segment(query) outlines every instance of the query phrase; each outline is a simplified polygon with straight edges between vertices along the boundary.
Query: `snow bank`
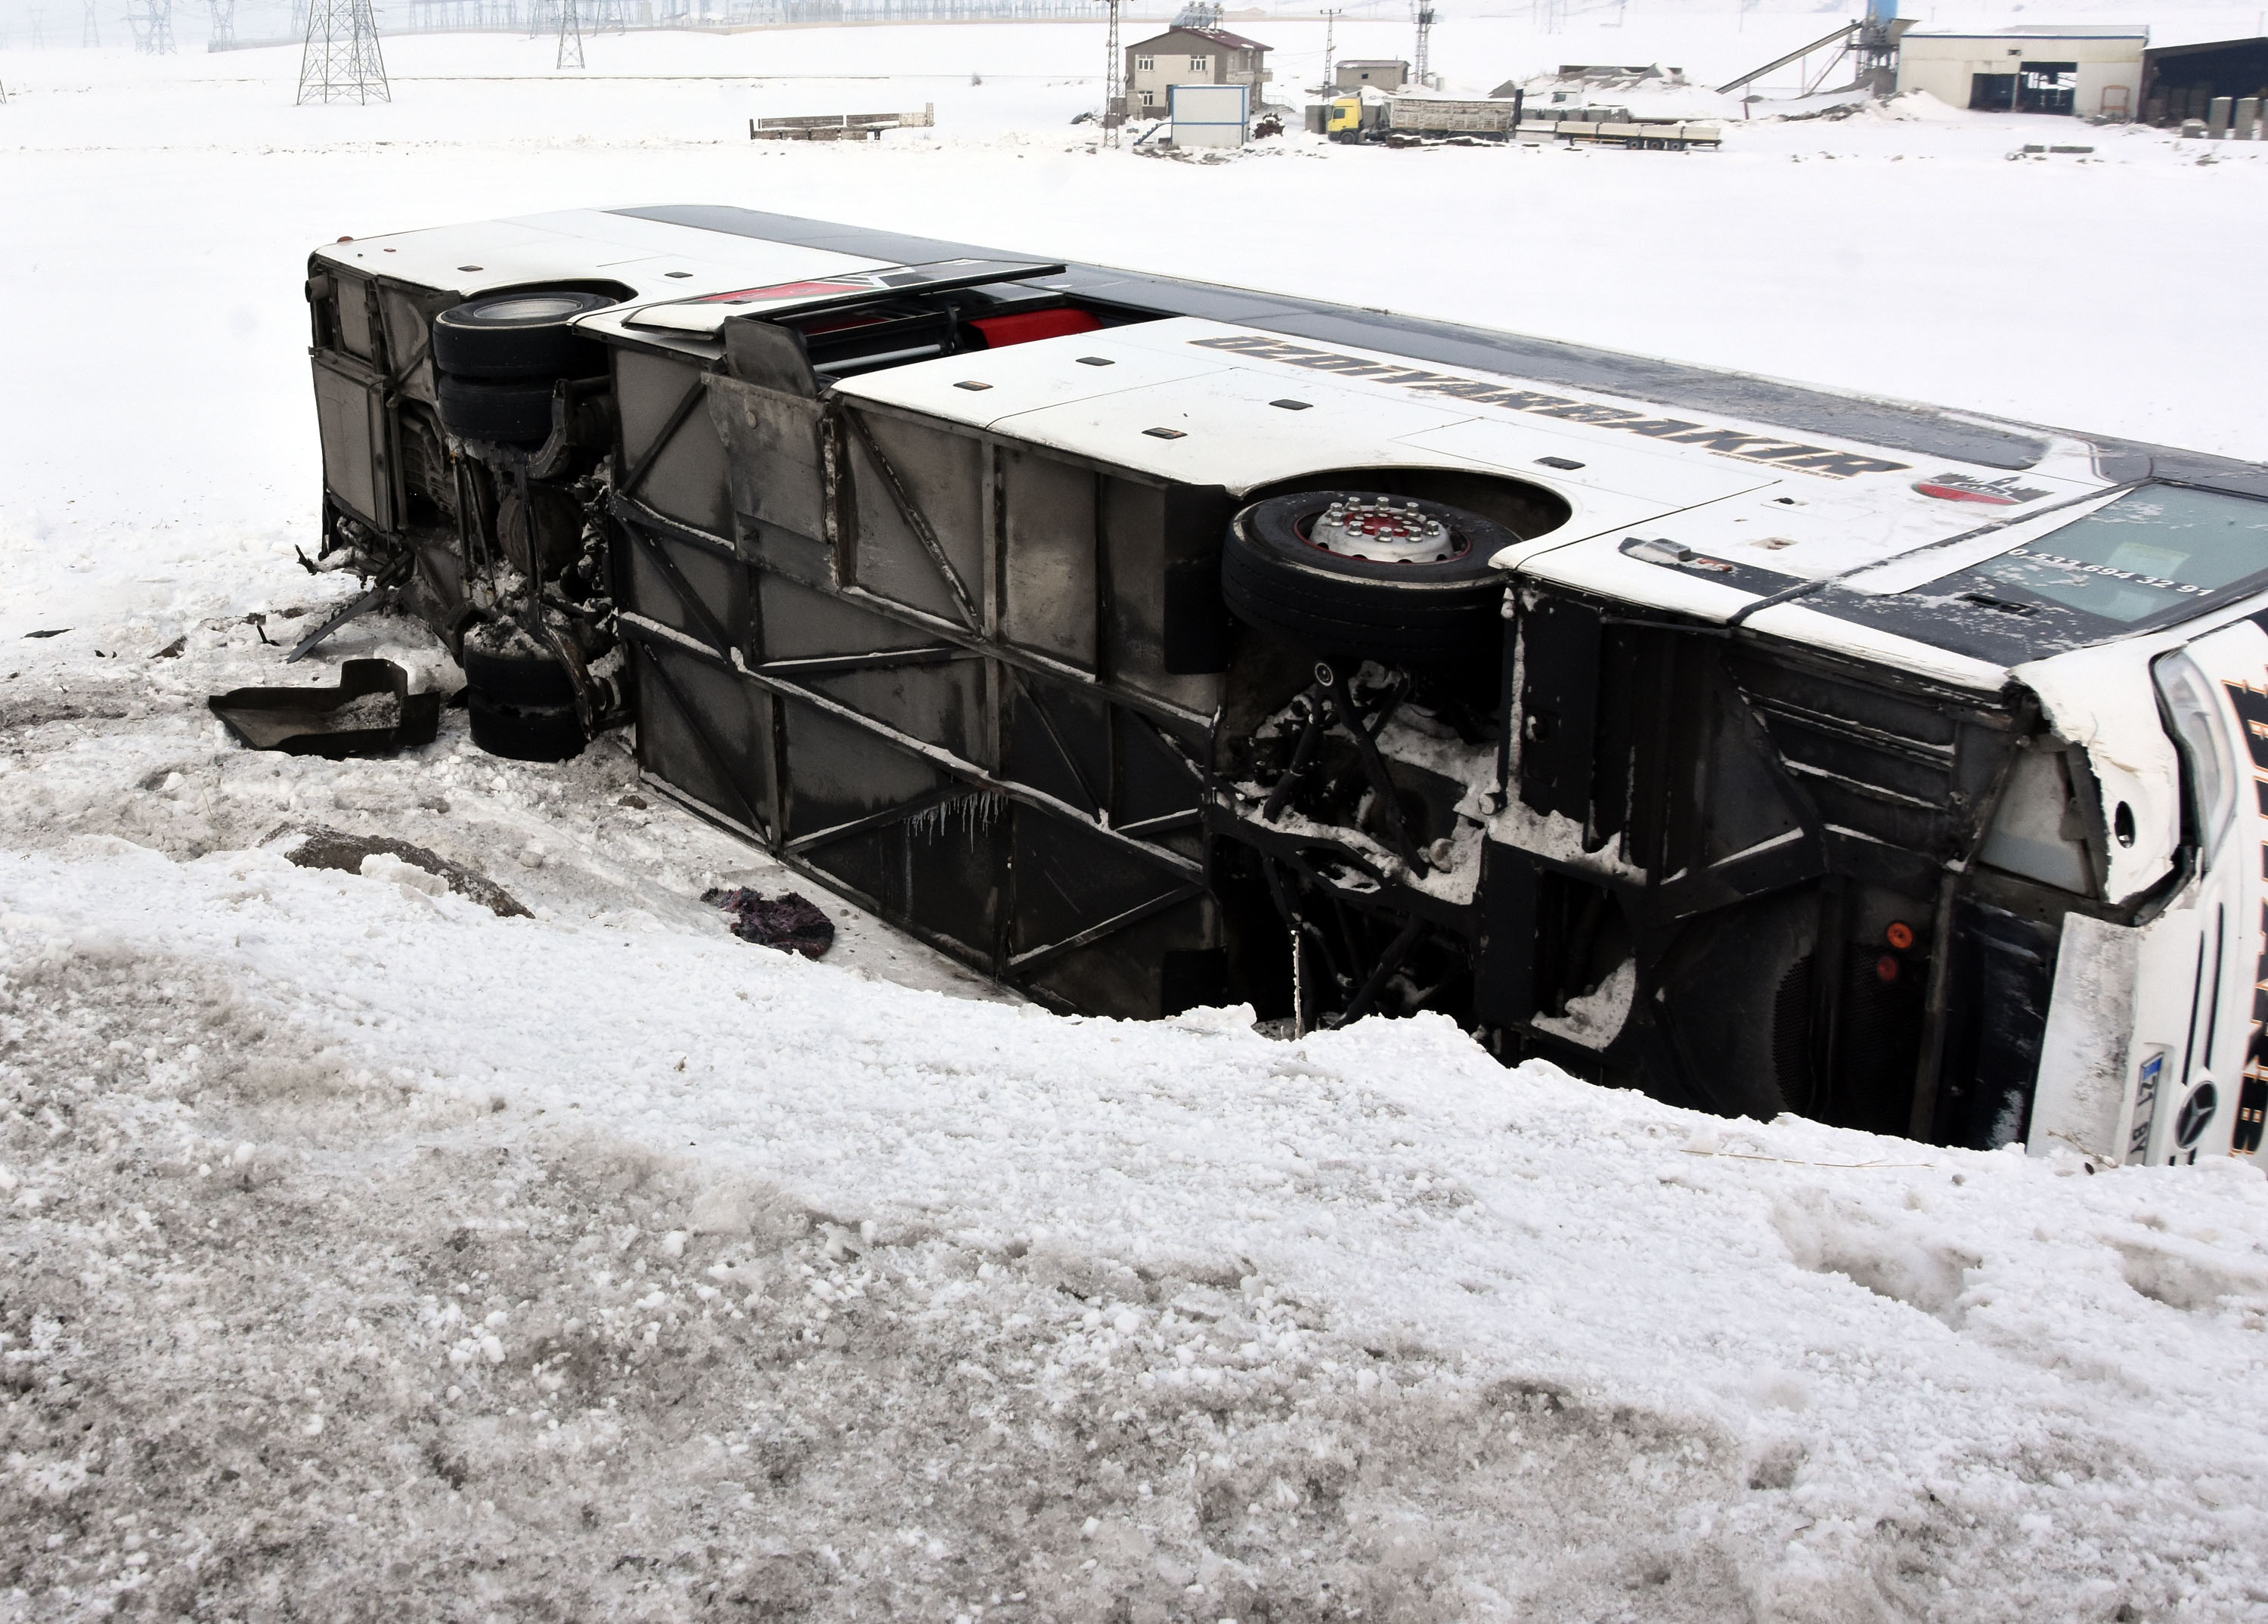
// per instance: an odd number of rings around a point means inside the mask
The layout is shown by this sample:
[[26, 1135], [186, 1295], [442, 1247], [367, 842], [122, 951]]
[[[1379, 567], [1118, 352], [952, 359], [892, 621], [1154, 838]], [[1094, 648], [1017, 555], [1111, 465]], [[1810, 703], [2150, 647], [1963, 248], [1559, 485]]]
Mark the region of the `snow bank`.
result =
[[1963, 110], [1953, 107], [1926, 90], [1916, 89], [1899, 92], [1881, 101], [1869, 104], [1873, 115], [1892, 121], [1955, 124], [1963, 122], [1967, 116]]
[[955, 1608], [1020, 1594], [1028, 1616], [1101, 1619], [1129, 1597], [1156, 1616], [1576, 1616], [1998, 1619], [2068, 1610], [2242, 1617], [2254, 1606], [2264, 1429], [2242, 1399], [2268, 1318], [2268, 1182], [2247, 1166], [2110, 1172], [1917, 1147], [1796, 1122], [1722, 1124], [1530, 1067], [1507, 1074], [1444, 1022], [1372, 1022], [1287, 1045], [1227, 1011], [1144, 1028], [905, 990], [651, 919], [504, 919], [465, 899], [233, 850], [183, 861], [97, 835], [64, 850], [0, 858], [0, 1148], [10, 1207], [4, 1522], [30, 1532], [12, 1580], [47, 1608], [147, 1583], [161, 1600], [236, 1594], [254, 1529], [261, 1573], [316, 1612], [357, 1572], [408, 1597], [475, 1562], [485, 1597], [541, 1592], [586, 1614], [784, 1587], [822, 1616]]

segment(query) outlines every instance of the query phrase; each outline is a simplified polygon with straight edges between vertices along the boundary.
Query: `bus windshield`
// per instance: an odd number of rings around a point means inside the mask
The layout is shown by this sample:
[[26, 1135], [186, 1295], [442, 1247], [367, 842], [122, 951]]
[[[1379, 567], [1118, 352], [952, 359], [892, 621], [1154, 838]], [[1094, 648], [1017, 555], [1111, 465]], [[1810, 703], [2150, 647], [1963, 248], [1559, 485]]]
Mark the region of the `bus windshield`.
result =
[[2268, 502], [2172, 484], [2147, 484], [2046, 535], [1975, 566], [1972, 574], [2029, 598], [2066, 606], [2115, 622], [2130, 624], [2214, 595], [2220, 589], [2268, 570]]

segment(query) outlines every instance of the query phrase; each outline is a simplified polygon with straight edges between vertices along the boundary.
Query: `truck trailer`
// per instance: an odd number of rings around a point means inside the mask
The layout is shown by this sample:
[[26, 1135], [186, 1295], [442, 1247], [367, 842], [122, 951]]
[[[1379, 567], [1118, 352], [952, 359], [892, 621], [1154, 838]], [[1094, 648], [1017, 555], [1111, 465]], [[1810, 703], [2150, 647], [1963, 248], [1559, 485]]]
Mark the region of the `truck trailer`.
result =
[[2258, 1152], [2268, 1080], [2268, 468], [1367, 310], [713, 205], [563, 211], [348, 241], [314, 250], [306, 279], [324, 478], [321, 557], [424, 621], [465, 668], [475, 740], [504, 756], [561, 758], [622, 727], [652, 786], [890, 922], [1057, 1010], [1140, 1020], [1240, 1001], [1292, 1033], [1425, 1011], [1453, 1018], [1506, 1063], [1541, 1055], [1580, 1075], [1727, 1116], [1789, 1113], [1954, 1146], [2060, 1148], [2103, 1165]]
[[1432, 95], [1368, 93], [1339, 98], [1325, 105], [1321, 132], [1340, 144], [1421, 144], [1433, 140], [1504, 141], [1512, 137], [1521, 123], [1522, 94], [1516, 90], [1511, 97], [1500, 99], [1454, 99]]

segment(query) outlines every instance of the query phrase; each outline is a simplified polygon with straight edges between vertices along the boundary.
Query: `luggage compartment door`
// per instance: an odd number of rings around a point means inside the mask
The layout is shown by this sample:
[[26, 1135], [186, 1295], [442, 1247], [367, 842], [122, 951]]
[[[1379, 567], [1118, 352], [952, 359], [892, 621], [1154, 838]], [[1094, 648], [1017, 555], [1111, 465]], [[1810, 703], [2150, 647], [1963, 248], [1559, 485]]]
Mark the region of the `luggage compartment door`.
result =
[[313, 379], [326, 488], [339, 508], [379, 531], [392, 531], [394, 518], [387, 421], [382, 389], [361, 373], [319, 354], [313, 358]]

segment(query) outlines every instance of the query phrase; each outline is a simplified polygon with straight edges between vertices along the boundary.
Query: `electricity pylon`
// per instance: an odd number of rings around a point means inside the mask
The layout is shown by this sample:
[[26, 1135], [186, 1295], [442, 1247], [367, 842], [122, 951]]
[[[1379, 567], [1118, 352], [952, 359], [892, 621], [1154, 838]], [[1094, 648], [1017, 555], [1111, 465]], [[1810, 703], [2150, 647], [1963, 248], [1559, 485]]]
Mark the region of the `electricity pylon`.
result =
[[585, 62], [578, 0], [562, 0], [556, 69], [584, 69]]
[[391, 100], [370, 0], [313, 0], [310, 6], [297, 104]]
[[1115, 149], [1120, 145], [1120, 127], [1125, 118], [1126, 91], [1123, 80], [1123, 62], [1120, 32], [1121, 0], [1108, 0], [1108, 27], [1106, 88], [1102, 141], [1103, 145]]
[[129, 10], [127, 19], [133, 32], [137, 53], [151, 55], [175, 55], [171, 18], [172, 0], [142, 0], [139, 8]]

